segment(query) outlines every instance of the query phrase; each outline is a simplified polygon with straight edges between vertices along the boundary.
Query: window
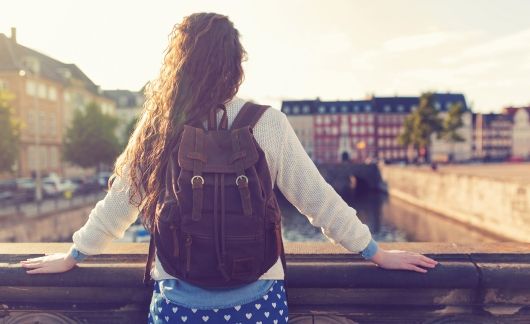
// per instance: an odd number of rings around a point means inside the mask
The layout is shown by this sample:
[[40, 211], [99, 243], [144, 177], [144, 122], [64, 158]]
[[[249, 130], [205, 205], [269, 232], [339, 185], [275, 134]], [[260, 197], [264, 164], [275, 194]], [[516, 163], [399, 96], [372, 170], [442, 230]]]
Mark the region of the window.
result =
[[316, 124], [318, 124], [322, 123], [322, 116], [318, 115], [315, 117]]
[[453, 102], [448, 101], [447, 103], [446, 101], [445, 107], [448, 111], [450, 107], [451, 107], [452, 103]]
[[436, 110], [440, 110], [441, 109], [441, 105], [440, 102], [436, 101], [434, 104], [434, 106]]
[[310, 108], [309, 105], [305, 104], [307, 105], [304, 105], [302, 109], [303, 113], [308, 113], [310, 112]]
[[352, 123], [356, 123], [358, 120], [358, 116], [356, 115], [352, 115], [351, 114], [350, 119]]
[[360, 110], [360, 109], [359, 105], [355, 105], [354, 107], [354, 111], [357, 112], [361, 111]]
[[48, 99], [52, 101], [56, 101], [57, 99], [57, 91], [55, 87], [49, 87], [48, 95]]
[[35, 82], [30, 80], [27, 80], [26, 83], [26, 94], [30, 95], [31, 96], [35, 96], [37, 92], [37, 87]]
[[300, 111], [300, 107], [298, 105], [294, 105], [296, 106], [293, 106], [293, 112], [294, 114], [298, 114]]
[[347, 105], [343, 105], [341, 108], [341, 110], [343, 113], [347, 113], [348, 111], [348, 106]]
[[47, 97], [47, 92], [46, 85], [41, 83], [39, 83], [38, 86], [38, 97], [43, 99]]
[[397, 111], [399, 112], [403, 112], [404, 110], [404, 106], [400, 104], [400, 105], [397, 106]]
[[319, 113], [325, 113], [326, 109], [324, 105], [320, 105], [318, 108]]
[[412, 105], [411, 107], [411, 111], [414, 111], [418, 108], [417, 105]]
[[325, 117], [324, 115], [324, 123], [328, 124], [330, 121], [330, 116], [326, 115]]
[[364, 107], [364, 109], [366, 112], [370, 112], [371, 110], [371, 105], [370, 104], [366, 104]]
[[374, 116], [370, 114], [371, 115], [367, 115], [366, 117], [366, 121], [369, 122], [373, 122], [374, 120]]
[[283, 112], [286, 114], [290, 114], [290, 107], [286, 105], [287, 106], [284, 106]]
[[385, 105], [383, 109], [384, 109], [385, 112], [390, 112], [391, 110], [391, 106], [389, 105]]
[[373, 126], [369, 126], [367, 127], [367, 131], [369, 134], [373, 134], [374, 132], [374, 128]]
[[330, 108], [330, 112], [332, 113], [336, 113], [336, 106], [334, 105], [333, 104]]

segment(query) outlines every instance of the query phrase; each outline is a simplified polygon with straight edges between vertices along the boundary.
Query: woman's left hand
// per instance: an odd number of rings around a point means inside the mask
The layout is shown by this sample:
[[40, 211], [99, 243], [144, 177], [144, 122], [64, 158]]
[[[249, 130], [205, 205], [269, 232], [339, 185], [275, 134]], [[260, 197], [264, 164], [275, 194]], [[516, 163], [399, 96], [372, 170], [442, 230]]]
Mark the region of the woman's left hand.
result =
[[21, 261], [20, 263], [23, 268], [33, 269], [28, 271], [25, 273], [31, 274], [60, 273], [68, 271], [72, 269], [78, 262], [68, 253], [56, 253], [54, 254], [46, 255], [41, 257], [33, 258]]

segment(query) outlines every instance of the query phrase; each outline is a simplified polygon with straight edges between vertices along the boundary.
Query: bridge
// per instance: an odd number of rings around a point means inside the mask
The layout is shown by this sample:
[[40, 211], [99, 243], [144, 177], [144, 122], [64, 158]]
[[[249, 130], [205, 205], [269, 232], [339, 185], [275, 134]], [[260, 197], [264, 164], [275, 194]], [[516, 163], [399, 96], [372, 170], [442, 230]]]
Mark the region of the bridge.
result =
[[317, 165], [318, 169], [327, 182], [331, 184], [336, 191], [342, 194], [353, 191], [374, 190], [380, 190], [385, 191], [386, 187], [377, 164], [360, 164], [345, 162], [342, 163], [322, 164]]

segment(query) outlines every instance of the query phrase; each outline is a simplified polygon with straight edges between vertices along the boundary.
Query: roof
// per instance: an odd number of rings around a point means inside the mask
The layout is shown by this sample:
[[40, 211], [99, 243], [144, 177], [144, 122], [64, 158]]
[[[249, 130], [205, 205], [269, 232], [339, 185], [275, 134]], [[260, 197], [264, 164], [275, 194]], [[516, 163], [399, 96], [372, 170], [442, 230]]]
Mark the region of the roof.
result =
[[[301, 100], [295, 100], [283, 101], [281, 111], [289, 115], [331, 114], [340, 113], [410, 113], [419, 103], [419, 97], [408, 96], [406, 97], [373, 97], [367, 100], [339, 101]], [[436, 109], [442, 112], [447, 111], [453, 103], [461, 102], [465, 111], [470, 111], [467, 105], [463, 94], [442, 93], [433, 93], [433, 99]]]
[[144, 100], [143, 92], [138, 92], [127, 90], [119, 89], [114, 90], [103, 90], [103, 95], [112, 100], [116, 103], [116, 108], [134, 108], [138, 107], [142, 105]]
[[526, 107], [515, 107], [511, 106], [509, 107], [505, 107], [503, 110], [503, 114], [505, 114], [509, 116], [513, 119], [516, 113], [520, 111], [520, 110], [524, 110], [527, 112], [527, 116], [530, 122], [530, 106]]
[[44, 78], [58, 82], [65, 85], [69, 85], [72, 78], [82, 82], [87, 90], [95, 94], [99, 94], [99, 88], [79, 67], [74, 64], [68, 63], [64, 63], [37, 51], [24, 46], [15, 41], [0, 32], [0, 71], [18, 71], [22, 69], [28, 69], [24, 61], [28, 59], [34, 59], [38, 61], [39, 65], [39, 75]]
[[478, 115], [482, 116], [483, 127], [485, 126], [489, 126], [493, 123], [491, 122], [505, 121], [512, 122], [512, 116], [506, 114], [500, 113], [489, 113], [485, 114], [477, 113], [473, 113], [472, 116], [472, 122], [474, 125], [477, 121]]

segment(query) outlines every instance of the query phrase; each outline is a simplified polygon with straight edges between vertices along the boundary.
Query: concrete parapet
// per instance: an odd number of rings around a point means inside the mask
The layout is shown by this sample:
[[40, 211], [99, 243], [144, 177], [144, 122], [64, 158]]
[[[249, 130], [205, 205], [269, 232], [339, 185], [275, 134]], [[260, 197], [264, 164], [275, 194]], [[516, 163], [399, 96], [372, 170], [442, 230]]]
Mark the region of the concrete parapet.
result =
[[[331, 243], [286, 243], [290, 323], [530, 323], [530, 243], [499, 243], [466, 245], [446, 243], [379, 243], [384, 249], [401, 249], [420, 252], [440, 261], [439, 265], [425, 274], [407, 271], [380, 269], [374, 264]], [[141, 283], [148, 245], [140, 243], [113, 243], [100, 255], [89, 258], [73, 270], [63, 274], [43, 275], [27, 275], [17, 262], [45, 253], [64, 252], [69, 248], [69, 243], [1, 243], [0, 251], [0, 323], [145, 323], [151, 291]]]

